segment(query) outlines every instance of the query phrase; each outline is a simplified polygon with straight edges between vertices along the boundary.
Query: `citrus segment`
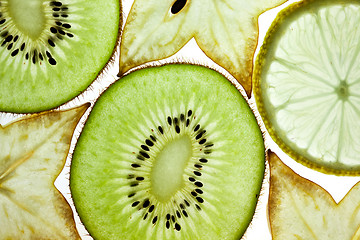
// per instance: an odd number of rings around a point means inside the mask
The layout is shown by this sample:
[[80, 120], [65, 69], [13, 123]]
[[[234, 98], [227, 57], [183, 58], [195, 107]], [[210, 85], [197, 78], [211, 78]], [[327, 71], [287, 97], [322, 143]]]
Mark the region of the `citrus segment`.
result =
[[274, 140], [287, 152], [296, 159], [304, 164], [324, 172], [339, 174], [355, 174], [360, 172], [359, 150], [360, 140], [360, 127], [358, 123], [360, 119], [360, 94], [358, 94], [360, 85], [360, 57], [360, 31], [357, 25], [360, 21], [360, 1], [338, 1], [328, 0], [326, 1], [307, 1], [291, 5], [280, 13], [270, 29], [259, 54], [254, 75], [255, 79], [255, 93], [258, 106], [266, 126]]

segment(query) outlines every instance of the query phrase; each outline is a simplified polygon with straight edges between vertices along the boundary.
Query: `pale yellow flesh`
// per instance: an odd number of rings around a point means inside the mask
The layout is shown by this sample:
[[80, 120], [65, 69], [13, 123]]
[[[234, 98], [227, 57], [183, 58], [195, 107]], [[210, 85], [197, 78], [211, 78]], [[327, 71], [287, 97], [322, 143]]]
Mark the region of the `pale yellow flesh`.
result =
[[273, 240], [308, 240], [306, 239], [331, 240], [337, 239], [346, 240], [354, 240], [360, 238], [360, 183], [356, 184], [338, 205], [327, 191], [314, 183], [298, 175], [285, 165], [274, 153], [269, 153], [270, 173], [270, 188], [269, 203], [268, 207], [269, 211], [269, 218]]
[[207, 56], [226, 69], [242, 84], [249, 96], [251, 93], [251, 84], [252, 62], [253, 55], [256, 47], [258, 34], [258, 28], [257, 19], [260, 14], [266, 10], [282, 4], [286, 0], [256, 0], [252, 1], [242, 0], [219, 1], [215, 0], [210, 1], [204, 0], [187, 1], [185, 6], [178, 14], [172, 14], [170, 10], [175, 0], [156, 1], [158, 0], [135, 0], [126, 23], [121, 44], [120, 71], [121, 74], [134, 67], [144, 63], [165, 58], [174, 54], [182, 48], [190, 39], [194, 37], [197, 43]]
[[89, 105], [85, 105], [74, 109], [65, 111], [53, 111], [26, 117], [5, 127], [0, 126], [0, 216], [1, 222], [0, 239], [80, 239], [75, 227], [71, 208], [58, 190], [54, 187], [54, 181], [64, 166], [73, 133], [78, 121]]

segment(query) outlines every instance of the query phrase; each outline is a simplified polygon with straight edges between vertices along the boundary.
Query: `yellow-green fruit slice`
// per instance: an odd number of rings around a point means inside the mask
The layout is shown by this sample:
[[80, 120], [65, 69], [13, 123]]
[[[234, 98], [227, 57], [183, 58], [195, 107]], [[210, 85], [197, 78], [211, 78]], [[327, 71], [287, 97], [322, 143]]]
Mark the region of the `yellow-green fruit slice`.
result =
[[38, 112], [54, 108], [76, 97], [88, 87], [96, 78], [108, 62], [112, 55], [119, 36], [121, 6], [119, 0], [33, 0], [29, 1], [17, 0], [0, 0], [0, 111], [21, 113]]
[[252, 219], [263, 179], [265, 154], [263, 138], [256, 120], [247, 103], [236, 88], [222, 75], [205, 67], [180, 64], [142, 69], [131, 73], [115, 83], [99, 98], [92, 111], [76, 146], [71, 166], [70, 186], [76, 208], [82, 221], [94, 239], [215, 239], [240, 239]]
[[5, 126], [0, 125], [0, 217], [1, 221], [0, 234], [0, 239], [53, 239], [70, 240], [81, 239], [76, 229], [72, 211], [68, 203], [54, 185], [55, 180], [63, 168], [67, 157], [75, 127], [90, 104], [87, 104], [73, 109], [62, 111], [53, 111], [27, 116], [17, 121]]
[[124, 73], [130, 69], [139, 65], [171, 56], [181, 49], [191, 38], [195, 38], [196, 42], [208, 57], [231, 73], [239, 82], [250, 97], [252, 88], [251, 79], [253, 64], [253, 57], [256, 47], [258, 35], [258, 26], [257, 19], [260, 14], [285, 2], [287, 0], [229, 0], [225, 1], [213, 0], [140, 0], [135, 0], [126, 23], [121, 41], [120, 74]]
[[256, 100], [260, 113], [271, 136], [280, 147], [295, 159], [305, 165], [323, 172], [337, 174], [360, 174], [360, 124], [360, 79], [359, 75], [360, 71], [360, 29], [357, 25], [360, 21], [360, 1], [340, 1], [326, 0], [324, 1], [305, 1], [291, 5], [280, 13], [268, 32], [256, 62], [256, 69], [254, 75]]
[[335, 239], [350, 240], [356, 240], [360, 239], [360, 220], [359, 207], [360, 197], [360, 183], [356, 184], [339, 203], [336, 203], [329, 193], [324, 189], [316, 184], [298, 175], [285, 165], [281, 161], [274, 153], [269, 153], [270, 175], [270, 182], [269, 205], [268, 205], [271, 230], [273, 240], [288, 240], [311, 239], [331, 240]]

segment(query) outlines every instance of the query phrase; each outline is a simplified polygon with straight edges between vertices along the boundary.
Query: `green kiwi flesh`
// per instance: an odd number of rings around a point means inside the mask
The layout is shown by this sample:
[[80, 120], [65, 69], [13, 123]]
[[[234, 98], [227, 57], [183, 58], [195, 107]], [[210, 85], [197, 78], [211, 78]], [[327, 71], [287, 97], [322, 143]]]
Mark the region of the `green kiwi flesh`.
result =
[[56, 107], [70, 100], [86, 89], [102, 70], [111, 57], [118, 39], [120, 22], [120, 0], [41, 0], [0, 0], [0, 111], [21, 113], [41, 111]]
[[77, 211], [83, 223], [93, 238], [100, 239], [240, 239], [253, 217], [264, 174], [265, 150], [261, 131], [249, 106], [237, 89], [225, 77], [213, 70], [201, 66], [182, 64], [173, 64], [157, 67], [150, 67], [132, 72], [113, 84], [97, 101], [85, 125], [74, 151], [70, 172], [70, 188]]

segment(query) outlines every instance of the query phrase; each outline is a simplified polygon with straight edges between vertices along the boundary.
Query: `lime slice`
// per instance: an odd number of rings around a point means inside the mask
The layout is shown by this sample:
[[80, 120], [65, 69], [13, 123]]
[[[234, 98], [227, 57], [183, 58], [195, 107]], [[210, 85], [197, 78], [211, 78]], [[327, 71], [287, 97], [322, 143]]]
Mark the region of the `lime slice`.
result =
[[254, 73], [255, 97], [260, 113], [271, 136], [282, 149], [296, 160], [305, 165], [322, 172], [340, 175], [354, 175], [360, 173], [360, 124], [360, 29], [357, 25], [360, 21], [360, 1], [342, 1], [326, 0], [324, 1], [305, 1], [291, 5], [280, 13], [268, 32], [257, 59]]

